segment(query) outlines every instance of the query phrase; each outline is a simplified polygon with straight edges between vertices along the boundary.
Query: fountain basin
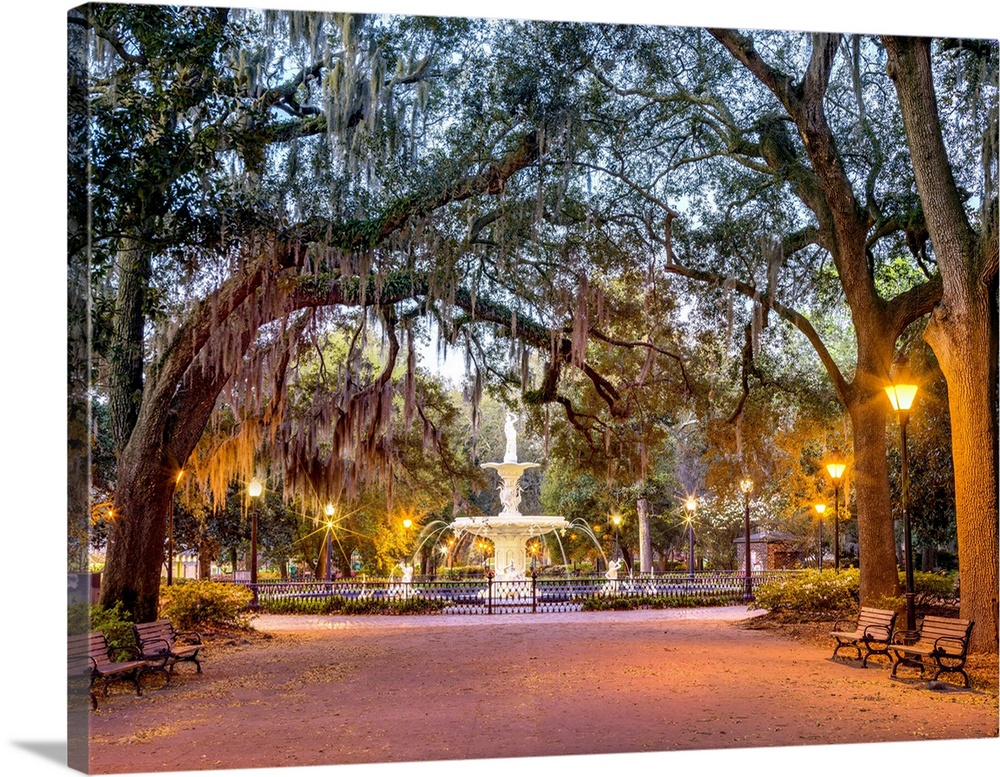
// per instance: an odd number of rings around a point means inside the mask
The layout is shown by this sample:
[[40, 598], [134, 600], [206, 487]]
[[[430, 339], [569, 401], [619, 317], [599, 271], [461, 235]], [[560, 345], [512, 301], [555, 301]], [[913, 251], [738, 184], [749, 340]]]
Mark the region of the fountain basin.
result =
[[511, 579], [524, 578], [528, 564], [526, 544], [530, 539], [568, 527], [569, 523], [563, 516], [513, 515], [501, 515], [497, 516], [461, 517], [455, 518], [451, 525], [456, 535], [464, 532], [491, 540], [494, 546], [494, 568], [499, 576]]

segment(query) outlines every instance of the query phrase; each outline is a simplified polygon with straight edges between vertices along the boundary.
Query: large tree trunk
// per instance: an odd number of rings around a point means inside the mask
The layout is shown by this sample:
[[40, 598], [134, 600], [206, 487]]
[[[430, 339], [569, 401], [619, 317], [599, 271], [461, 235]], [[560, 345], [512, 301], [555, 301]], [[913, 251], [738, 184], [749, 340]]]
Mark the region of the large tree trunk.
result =
[[176, 481], [176, 469], [170, 470], [165, 466], [162, 452], [151, 446], [129, 446], [119, 458], [119, 482], [125, 486], [120, 487], [115, 498], [115, 516], [109, 538], [106, 567], [101, 589], [101, 602], [108, 605], [119, 601], [137, 622], [156, 621], [161, 569], [165, 551], [164, 542]]
[[955, 498], [960, 579], [961, 617], [975, 621], [972, 639], [972, 649], [995, 653], [998, 648], [998, 559], [1000, 552], [998, 547], [996, 365], [996, 314], [984, 298], [961, 311], [943, 306], [936, 311], [925, 333], [925, 337], [935, 352], [947, 381], [951, 419], [952, 453], [955, 477]]
[[648, 511], [648, 502], [644, 497], [640, 497], [637, 501], [637, 511], [638, 517], [639, 541], [640, 573], [644, 574], [648, 574], [652, 572], [652, 549], [650, 533], [650, 523]]
[[[733, 30], [709, 30], [763, 84], [772, 91], [795, 122], [811, 167], [793, 155], [770, 158], [763, 142], [760, 150], [775, 172], [787, 177], [801, 200], [816, 215], [821, 243], [832, 255], [854, 322], [858, 350], [856, 375], [849, 384], [808, 319], [775, 302], [773, 309], [800, 329], [808, 337], [827, 370], [837, 392], [851, 415], [855, 463], [854, 481], [857, 492], [862, 604], [875, 605], [884, 597], [895, 597], [899, 591], [885, 445], [887, 400], [883, 392], [896, 341], [908, 325], [929, 312], [940, 295], [940, 285], [930, 280], [885, 302], [878, 294], [868, 263], [866, 248], [871, 217], [855, 194], [825, 114], [826, 91], [841, 37], [819, 33], [813, 37], [809, 65], [799, 82], [764, 62], [751, 41]], [[743, 292], [755, 297], [756, 288]]]
[[969, 224], [944, 146], [933, 81], [929, 38], [887, 37], [888, 73], [896, 85], [919, 192], [943, 284], [942, 298], [932, 315], [924, 335], [936, 355], [948, 385], [955, 492], [962, 617], [977, 622], [972, 635], [972, 649], [991, 653], [998, 650], [998, 571], [1000, 552], [998, 548], [997, 290], [996, 200], [984, 204], [982, 234], [977, 235]]
[[893, 524], [888, 485], [888, 468], [886, 450], [886, 425], [885, 394], [881, 396], [868, 396], [851, 402], [848, 408], [852, 419], [854, 458], [853, 476], [857, 497], [857, 518], [859, 542], [860, 592], [861, 604], [865, 606], [880, 606], [884, 597], [898, 596], [900, 586], [896, 558]]

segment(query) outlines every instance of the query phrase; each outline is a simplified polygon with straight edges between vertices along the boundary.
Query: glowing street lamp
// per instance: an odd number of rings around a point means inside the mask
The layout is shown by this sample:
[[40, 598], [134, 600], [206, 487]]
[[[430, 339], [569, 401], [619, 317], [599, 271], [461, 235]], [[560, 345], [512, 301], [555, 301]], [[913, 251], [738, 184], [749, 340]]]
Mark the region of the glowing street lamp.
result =
[[907, 620], [906, 630], [908, 638], [916, 638], [915, 598], [912, 557], [912, 540], [910, 520], [908, 458], [906, 428], [910, 412], [918, 390], [918, 386], [910, 375], [907, 359], [901, 355], [894, 361], [890, 374], [890, 383], [884, 387], [893, 408], [896, 412], [901, 434], [901, 488], [904, 531], [905, 595]]
[[834, 513], [834, 555], [835, 571], [839, 573], [839, 540], [840, 536], [839, 527], [839, 495], [840, 485], [846, 466], [840, 454], [839, 450], [835, 449], [831, 455], [830, 460], [826, 463], [825, 467], [830, 477], [834, 487], [835, 502]]
[[332, 582], [332, 540], [333, 518], [335, 512], [335, 508], [333, 504], [328, 502], [324, 509], [325, 514], [327, 517], [326, 525], [327, 529], [326, 538], [326, 583]]
[[697, 501], [695, 497], [689, 496], [686, 500], [684, 505], [687, 517], [686, 519], [688, 531], [689, 546], [688, 563], [688, 568], [689, 578], [693, 580], [694, 576], [694, 544], [693, 521], [697, 506]]
[[255, 476], [248, 485], [248, 496], [254, 500], [251, 522], [251, 558], [250, 581], [253, 598], [251, 606], [254, 610], [258, 607], [257, 577], [257, 553], [259, 504], [258, 499], [263, 492], [263, 485]]
[[822, 572], [823, 542], [822, 536], [823, 520], [823, 516], [826, 512], [827, 506], [825, 503], [815, 503], [814, 508], [818, 515], [818, 549], [817, 554], [818, 566], [818, 570]]
[[746, 477], [740, 480], [740, 489], [744, 496], [744, 549], [745, 553], [744, 562], [744, 570], [745, 586], [744, 597], [745, 601], [750, 601], [753, 597], [752, 588], [751, 565], [750, 536], [750, 521], [749, 500], [754, 487], [753, 479]]

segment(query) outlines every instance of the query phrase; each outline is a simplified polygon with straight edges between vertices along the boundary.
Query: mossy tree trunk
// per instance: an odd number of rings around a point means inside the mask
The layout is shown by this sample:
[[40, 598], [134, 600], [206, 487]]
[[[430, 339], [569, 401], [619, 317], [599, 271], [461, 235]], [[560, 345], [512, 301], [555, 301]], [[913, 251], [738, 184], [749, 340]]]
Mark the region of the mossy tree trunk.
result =
[[[997, 292], [998, 262], [996, 189], [982, 207], [981, 232], [977, 232], [969, 223], [944, 145], [931, 67], [931, 40], [925, 38], [885, 37], [889, 72], [898, 94], [919, 193], [943, 283], [943, 293], [923, 334], [937, 357], [948, 386], [961, 590], [961, 616], [976, 623], [972, 635], [972, 649], [993, 652], [998, 650], [998, 539]], [[995, 167], [997, 120], [995, 112], [984, 139], [984, 160]]]

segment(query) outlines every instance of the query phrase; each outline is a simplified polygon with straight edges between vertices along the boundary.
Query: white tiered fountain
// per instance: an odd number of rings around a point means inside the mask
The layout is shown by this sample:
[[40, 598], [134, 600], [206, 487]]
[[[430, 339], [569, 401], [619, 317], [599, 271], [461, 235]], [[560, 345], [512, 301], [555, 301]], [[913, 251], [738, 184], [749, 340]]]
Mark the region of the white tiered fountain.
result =
[[541, 466], [535, 463], [517, 461], [515, 415], [508, 411], [505, 424], [506, 446], [503, 463], [488, 463], [481, 465], [484, 469], [494, 469], [503, 481], [499, 488], [502, 508], [498, 516], [458, 517], [450, 525], [457, 538], [464, 532], [491, 540], [494, 546], [494, 568], [500, 580], [522, 579], [526, 577], [527, 561], [526, 543], [531, 538], [541, 536], [549, 532], [568, 527], [569, 523], [561, 516], [522, 515], [519, 510], [521, 495], [519, 480], [525, 470]]

